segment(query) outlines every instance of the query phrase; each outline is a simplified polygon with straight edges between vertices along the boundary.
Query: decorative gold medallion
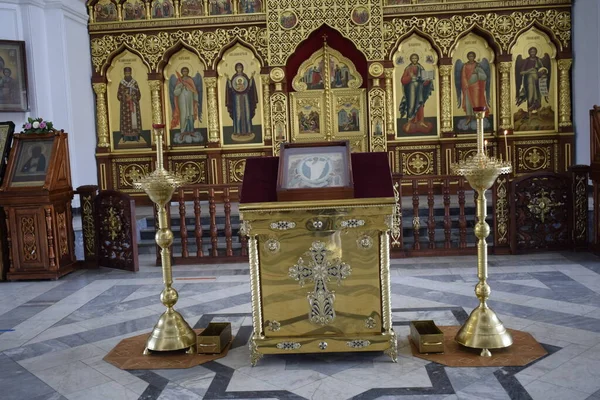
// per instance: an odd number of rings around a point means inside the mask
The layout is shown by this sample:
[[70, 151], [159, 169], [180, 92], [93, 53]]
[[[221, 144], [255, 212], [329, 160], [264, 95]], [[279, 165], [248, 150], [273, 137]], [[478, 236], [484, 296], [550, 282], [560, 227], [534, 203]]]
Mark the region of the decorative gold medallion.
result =
[[369, 329], [374, 329], [376, 325], [376, 322], [374, 318], [373, 317], [369, 317], [365, 319], [365, 327]]
[[547, 214], [551, 212], [551, 209], [555, 207], [564, 206], [564, 203], [561, 202], [553, 203], [551, 198], [548, 196], [549, 194], [546, 190], [542, 189], [538, 196], [532, 199], [531, 203], [528, 206], [529, 210], [540, 219], [541, 222], [544, 223]]
[[274, 67], [270, 72], [270, 77], [272, 81], [276, 83], [280, 82], [284, 79], [285, 75], [285, 73], [283, 69], [279, 67]]
[[307, 280], [314, 282], [315, 286], [314, 290], [308, 293], [307, 297], [310, 305], [309, 320], [318, 325], [326, 325], [331, 323], [336, 317], [334, 306], [335, 295], [334, 291], [330, 291], [327, 286], [328, 281], [335, 279], [338, 285], [351, 274], [351, 267], [339, 259], [328, 260], [328, 256], [332, 253], [326, 249], [326, 243], [319, 241], [315, 241], [312, 245], [308, 252], [304, 254], [311, 259], [306, 265], [303, 258], [299, 258], [297, 263], [289, 269], [289, 276], [300, 283], [302, 287]]
[[382, 64], [378, 62], [377, 62], [370, 64], [368, 71], [371, 76], [375, 77], [379, 77], [384, 74], [384, 69]]
[[265, 243], [265, 249], [268, 251], [272, 253], [275, 253], [279, 251], [280, 249], [280, 243], [278, 240], [274, 239], [268, 239]]
[[357, 241], [358, 247], [363, 249], [366, 250], [370, 249], [373, 245], [373, 239], [369, 236], [365, 234], [364, 233]]
[[275, 332], [280, 330], [281, 325], [278, 321], [272, 320], [274, 321], [267, 321], [266, 324], [266, 328], [270, 331]]

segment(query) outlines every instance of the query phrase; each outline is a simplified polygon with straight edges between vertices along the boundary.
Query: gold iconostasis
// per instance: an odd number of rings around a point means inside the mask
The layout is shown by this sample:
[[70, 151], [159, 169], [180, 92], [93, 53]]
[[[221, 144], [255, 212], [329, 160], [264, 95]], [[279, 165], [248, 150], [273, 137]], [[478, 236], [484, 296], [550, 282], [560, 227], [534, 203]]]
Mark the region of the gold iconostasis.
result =
[[186, 176], [191, 183], [238, 184], [242, 179], [246, 157], [276, 155], [282, 141], [349, 140], [353, 151], [387, 151], [393, 172], [416, 176], [449, 174], [449, 164], [474, 153], [475, 108], [487, 106], [484, 124], [489, 152], [513, 160], [516, 175], [539, 171], [565, 171], [571, 163], [574, 138], [571, 117], [571, 2], [567, 0], [414, 1], [334, 0], [327, 2], [308, 0], [298, 4], [292, 0], [92, 0], [88, 2], [97, 120], [99, 181], [102, 188], [134, 193], [133, 180], [154, 168], [152, 123], [165, 123], [168, 167]]

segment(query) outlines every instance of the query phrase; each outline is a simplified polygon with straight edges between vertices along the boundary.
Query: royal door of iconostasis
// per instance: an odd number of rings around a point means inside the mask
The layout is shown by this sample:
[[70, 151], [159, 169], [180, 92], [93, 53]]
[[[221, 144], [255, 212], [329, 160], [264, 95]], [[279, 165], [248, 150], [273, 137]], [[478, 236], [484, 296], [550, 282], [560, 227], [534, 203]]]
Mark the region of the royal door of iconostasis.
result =
[[[309, 40], [316, 41], [321, 47], [301, 63], [292, 81], [293, 92], [290, 93], [291, 110], [290, 114], [291, 124], [291, 142], [307, 142], [341, 140], [349, 140], [353, 151], [367, 151], [369, 147], [367, 118], [365, 81], [357, 69], [355, 62], [361, 63], [366, 68], [366, 60], [354, 49], [354, 62], [346, 55], [329, 45], [326, 33], [319, 36], [314, 34], [304, 43], [297, 47], [297, 54], [307, 53], [306, 49], [316, 46]], [[352, 43], [341, 38], [336, 41], [345, 45], [338, 46], [342, 49], [353, 49]], [[329, 31], [332, 37], [336, 32], [325, 29], [316, 32]]]
[[353, 151], [386, 151], [393, 172], [407, 177], [444, 176], [450, 174], [450, 164], [470, 156], [475, 150], [475, 107], [487, 106], [484, 127], [489, 153], [512, 160], [515, 176], [538, 171], [565, 172], [571, 164], [574, 140], [571, 116], [571, 0], [304, 0], [299, 3], [294, 0], [88, 0], [89, 26], [93, 71], [92, 83], [96, 96], [97, 146], [96, 151], [100, 188], [118, 190], [146, 200], [144, 193], [133, 189], [134, 179], [155, 169], [153, 122], [166, 124], [165, 160], [168, 168], [184, 175], [191, 184], [228, 185], [235, 198], [248, 157], [279, 155], [280, 143], [349, 140]]

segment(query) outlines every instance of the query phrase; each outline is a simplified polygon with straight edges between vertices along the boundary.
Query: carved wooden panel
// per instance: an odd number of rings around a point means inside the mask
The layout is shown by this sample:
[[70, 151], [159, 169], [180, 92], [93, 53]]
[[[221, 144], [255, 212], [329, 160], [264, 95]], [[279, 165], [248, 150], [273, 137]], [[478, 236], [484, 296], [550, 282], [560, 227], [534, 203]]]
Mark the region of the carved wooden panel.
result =
[[204, 184], [208, 183], [208, 165], [207, 156], [194, 154], [195, 155], [177, 155], [169, 156], [168, 159], [169, 170], [181, 175], [186, 179], [189, 184]]
[[12, 208], [10, 214], [11, 249], [13, 264], [11, 267], [11, 272], [22, 272], [33, 269], [51, 269], [54, 265], [48, 265], [48, 241], [46, 225], [46, 217], [44, 211], [41, 207], [29, 207], [27, 208]]
[[222, 154], [222, 169], [223, 177], [222, 183], [227, 184], [233, 183], [234, 184], [242, 182], [247, 158], [254, 157], [262, 157], [266, 156], [266, 152], [254, 152], [250, 153]]
[[513, 181], [511, 191], [511, 206], [512, 214], [511, 229], [511, 249], [513, 253], [536, 250], [556, 250], [571, 247], [571, 237], [572, 223], [568, 210], [572, 210], [571, 187], [571, 181], [567, 176], [551, 173], [539, 173], [522, 177]]
[[117, 158], [112, 160], [112, 180], [114, 189], [126, 193], [144, 193], [140, 190], [133, 189], [133, 182], [143, 176], [152, 172], [153, 170], [152, 161], [152, 157], [148, 156], [142, 157], [133, 157]]
[[441, 174], [441, 150], [439, 145], [417, 145], [415, 146], [400, 146], [396, 148], [394, 172], [412, 176], [431, 175]]
[[130, 196], [114, 191], [101, 191], [94, 201], [96, 215], [97, 249], [98, 266], [137, 271], [139, 267], [135, 213], [135, 202]]
[[524, 140], [515, 142], [514, 150], [515, 154], [513, 159], [514, 163], [514, 174], [520, 174], [546, 171], [551, 172], [558, 172], [558, 140]]

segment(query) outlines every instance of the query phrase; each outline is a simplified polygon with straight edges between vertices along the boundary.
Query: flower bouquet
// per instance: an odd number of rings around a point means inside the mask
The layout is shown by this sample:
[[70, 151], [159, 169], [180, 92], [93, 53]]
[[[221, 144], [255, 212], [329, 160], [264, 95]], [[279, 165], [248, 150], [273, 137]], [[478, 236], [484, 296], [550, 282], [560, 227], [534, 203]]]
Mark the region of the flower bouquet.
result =
[[34, 119], [32, 118], [28, 118], [28, 122], [23, 125], [23, 133], [28, 134], [39, 134], [46, 133], [54, 131], [52, 122], [48, 121], [44, 121], [43, 118], [38, 118]]

